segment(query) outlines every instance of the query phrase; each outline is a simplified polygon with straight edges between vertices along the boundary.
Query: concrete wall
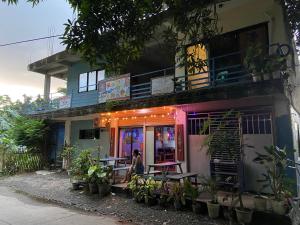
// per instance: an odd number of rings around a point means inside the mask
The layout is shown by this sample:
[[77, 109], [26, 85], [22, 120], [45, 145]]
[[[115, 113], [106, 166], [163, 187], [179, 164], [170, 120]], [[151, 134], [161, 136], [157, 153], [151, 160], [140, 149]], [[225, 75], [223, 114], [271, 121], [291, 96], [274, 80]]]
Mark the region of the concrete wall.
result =
[[204, 146], [204, 142], [207, 137], [206, 135], [188, 135], [188, 139], [189, 143], [188, 142], [189, 147], [188, 152], [189, 150], [189, 167], [191, 172], [198, 172], [199, 174], [207, 177], [210, 176], [210, 159], [209, 155], [206, 154], [207, 146]]
[[108, 132], [107, 130], [103, 128], [100, 133], [100, 139], [92, 140], [94, 139], [79, 139], [79, 131], [83, 129], [93, 129], [93, 121], [91, 120], [84, 120], [82, 121], [72, 121], [71, 124], [71, 145], [75, 146], [80, 150], [86, 149], [90, 149], [94, 150], [98, 152], [97, 150], [100, 145], [100, 157], [104, 157], [109, 154], [109, 137]]
[[[267, 172], [264, 166], [257, 163], [253, 162], [253, 159], [257, 157], [256, 152], [264, 154], [265, 153], [264, 148], [264, 146], [269, 146], [273, 144], [273, 135], [271, 134], [244, 134], [243, 136], [244, 152], [244, 161], [245, 183], [245, 187], [246, 191], [252, 191], [259, 192], [268, 193], [271, 191], [268, 189], [261, 190], [262, 185], [263, 184], [256, 181], [259, 179], [263, 179], [262, 173], [263, 173]], [[247, 146], [252, 146], [251, 148]]]
[[88, 72], [92, 70], [92, 69], [88, 64], [84, 63], [79, 63], [72, 65], [69, 70], [69, 74], [67, 84], [67, 91], [68, 95], [71, 95], [72, 97], [71, 107], [77, 107], [90, 105], [97, 104], [98, 102], [98, 94], [97, 90], [87, 92], [83, 92], [79, 93], [78, 91], [79, 81], [79, 75], [82, 73]]

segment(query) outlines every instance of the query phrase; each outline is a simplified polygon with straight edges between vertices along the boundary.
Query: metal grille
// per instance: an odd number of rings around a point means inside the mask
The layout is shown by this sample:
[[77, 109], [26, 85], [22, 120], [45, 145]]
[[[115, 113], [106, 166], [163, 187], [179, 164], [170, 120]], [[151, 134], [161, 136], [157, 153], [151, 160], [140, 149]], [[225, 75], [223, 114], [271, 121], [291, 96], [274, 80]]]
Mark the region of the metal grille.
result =
[[272, 132], [272, 124], [271, 113], [252, 113], [248, 114], [242, 115], [242, 128], [243, 134], [271, 134]]
[[192, 113], [188, 114], [188, 134], [191, 135], [198, 135], [202, 134], [205, 135], [209, 134], [209, 129], [204, 130], [205, 123], [208, 121], [209, 115], [208, 113]]

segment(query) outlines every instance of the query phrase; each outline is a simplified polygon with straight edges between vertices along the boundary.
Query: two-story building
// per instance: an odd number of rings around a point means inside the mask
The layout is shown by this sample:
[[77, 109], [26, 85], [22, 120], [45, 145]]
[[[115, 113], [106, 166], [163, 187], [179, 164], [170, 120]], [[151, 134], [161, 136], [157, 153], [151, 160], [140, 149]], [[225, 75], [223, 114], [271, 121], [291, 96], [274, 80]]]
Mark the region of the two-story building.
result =
[[[216, 37], [206, 46], [201, 46], [196, 43], [187, 46], [185, 50], [196, 52], [197, 57], [207, 60], [207, 67], [192, 74], [189, 70], [176, 64], [176, 56], [169, 55], [160, 48], [161, 44], [150, 43], [140, 60], [128, 66], [126, 73], [113, 78], [107, 78], [103, 68], [92, 68], [79, 55], [66, 51], [61, 52], [28, 65], [30, 71], [45, 75], [44, 94], [47, 104], [31, 109], [28, 113], [39, 118], [49, 119], [53, 123], [52, 137], [49, 141], [50, 157], [55, 158], [59, 153], [64, 142], [76, 146], [81, 149], [88, 148], [97, 149], [102, 157], [109, 156], [127, 157], [130, 162], [133, 149], [137, 149], [141, 152], [144, 164], [172, 161], [182, 161], [184, 171], [200, 172], [198, 174], [220, 176], [225, 183], [228, 176], [232, 176], [242, 180], [247, 191], [258, 191], [259, 187], [256, 182], [264, 168], [254, 163], [255, 152], [262, 152], [264, 146], [275, 145], [289, 149], [289, 158], [299, 160], [299, 147], [300, 103], [298, 86], [299, 74], [293, 40], [290, 35], [282, 6], [275, 0], [232, 0], [217, 4], [218, 18], [222, 33]], [[252, 43], [258, 43], [262, 46], [268, 46], [267, 51], [271, 54], [279, 54], [287, 56], [287, 63], [289, 70], [289, 78], [279, 69], [271, 74], [263, 74], [258, 77], [254, 76], [245, 65], [246, 51]], [[220, 121], [226, 122], [225, 130], [230, 134], [234, 151], [234, 157], [221, 150], [212, 156], [206, 154], [204, 143], [207, 135], [217, 129]], [[51, 77], [67, 80], [67, 95], [58, 99], [51, 99], [50, 90]], [[290, 169], [289, 173], [292, 178], [296, 177], [294, 169]], [[212, 121], [203, 133], [203, 128], [208, 120]], [[255, 148], [246, 147], [250, 145]]]

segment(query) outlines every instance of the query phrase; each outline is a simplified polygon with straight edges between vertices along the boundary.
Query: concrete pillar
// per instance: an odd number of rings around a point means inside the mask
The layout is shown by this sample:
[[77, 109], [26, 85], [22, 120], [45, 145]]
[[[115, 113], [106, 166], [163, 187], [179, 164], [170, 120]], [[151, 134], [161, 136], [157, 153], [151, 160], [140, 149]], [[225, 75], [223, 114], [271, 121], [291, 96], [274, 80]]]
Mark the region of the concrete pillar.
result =
[[51, 76], [47, 74], [45, 74], [44, 85], [44, 98], [45, 100], [49, 100], [50, 98], [50, 94], [51, 80]]
[[[64, 141], [64, 144], [69, 145], [71, 144], [71, 120], [66, 120], [65, 123]], [[63, 164], [62, 168], [64, 169], [68, 169], [69, 165], [70, 161], [69, 163], [66, 159], [63, 159]]]

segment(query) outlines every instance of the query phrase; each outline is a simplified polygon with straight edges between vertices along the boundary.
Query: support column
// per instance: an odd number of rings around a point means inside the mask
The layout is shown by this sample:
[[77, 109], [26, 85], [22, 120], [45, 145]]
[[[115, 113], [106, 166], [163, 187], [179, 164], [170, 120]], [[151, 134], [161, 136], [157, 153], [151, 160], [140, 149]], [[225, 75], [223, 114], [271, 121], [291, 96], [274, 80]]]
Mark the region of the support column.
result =
[[[65, 123], [64, 141], [65, 146], [66, 145], [70, 145], [71, 143], [71, 120], [66, 120]], [[64, 157], [63, 162], [62, 168], [64, 169], [68, 169], [70, 161], [69, 163]]]
[[44, 98], [45, 100], [49, 100], [50, 98], [50, 94], [51, 80], [51, 76], [49, 74], [45, 74], [44, 85]]

